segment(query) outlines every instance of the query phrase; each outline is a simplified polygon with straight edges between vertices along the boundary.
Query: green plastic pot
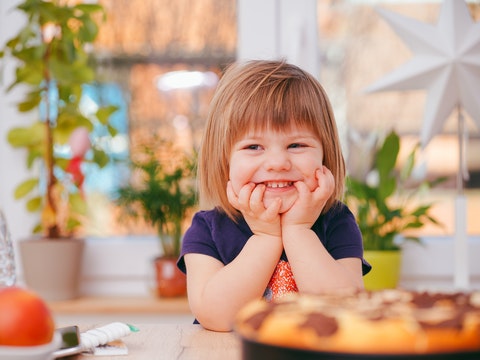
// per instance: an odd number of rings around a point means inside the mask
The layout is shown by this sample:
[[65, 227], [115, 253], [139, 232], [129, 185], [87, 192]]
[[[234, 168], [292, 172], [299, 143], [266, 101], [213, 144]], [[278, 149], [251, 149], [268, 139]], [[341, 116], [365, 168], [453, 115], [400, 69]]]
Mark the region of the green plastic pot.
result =
[[397, 287], [399, 282], [402, 256], [402, 251], [398, 250], [386, 251], [365, 250], [364, 253], [364, 258], [372, 265], [372, 269], [368, 274], [364, 276], [364, 281], [365, 289], [370, 291], [386, 289], [392, 289]]

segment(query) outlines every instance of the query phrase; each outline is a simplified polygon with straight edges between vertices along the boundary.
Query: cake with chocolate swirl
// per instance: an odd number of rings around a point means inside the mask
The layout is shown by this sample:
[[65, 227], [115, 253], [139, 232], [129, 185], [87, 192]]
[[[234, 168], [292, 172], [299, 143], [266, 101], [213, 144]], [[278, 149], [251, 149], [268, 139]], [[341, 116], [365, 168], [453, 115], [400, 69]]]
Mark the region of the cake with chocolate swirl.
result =
[[272, 302], [261, 300], [251, 302], [240, 311], [236, 320], [235, 329], [243, 339], [257, 343], [296, 349], [305, 349], [317, 352], [357, 354], [423, 354], [474, 353], [480, 356], [480, 292], [460, 292], [452, 293], [430, 292], [421, 292], [394, 289], [369, 292], [367, 291], [323, 295], [291, 294]]

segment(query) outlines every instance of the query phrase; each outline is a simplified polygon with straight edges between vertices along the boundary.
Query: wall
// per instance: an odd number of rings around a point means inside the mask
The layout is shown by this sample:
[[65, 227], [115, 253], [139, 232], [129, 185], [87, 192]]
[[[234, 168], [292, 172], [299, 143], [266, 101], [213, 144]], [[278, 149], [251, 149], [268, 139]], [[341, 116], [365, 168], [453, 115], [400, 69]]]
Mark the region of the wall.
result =
[[319, 75], [320, 57], [318, 44], [317, 15], [317, 0], [304, 0], [300, 1], [282, 0], [237, 0], [238, 16], [238, 34], [237, 57], [241, 59], [275, 59], [284, 58], [308, 71], [315, 76]]
[[[454, 239], [449, 236], [439, 236], [437, 237], [426, 237], [422, 238], [422, 244], [408, 243], [404, 245], [404, 251], [401, 274], [400, 286], [412, 289], [437, 289], [450, 290], [455, 289], [455, 285], [454, 276], [456, 264], [454, 259], [455, 253], [455, 248]], [[468, 239], [468, 254], [469, 282], [467, 288], [480, 290], [480, 262], [478, 261], [480, 253], [480, 236], [470, 236]]]
[[[33, 227], [36, 220], [34, 216], [26, 212], [24, 203], [15, 200], [13, 196], [14, 190], [21, 180], [26, 179], [29, 175], [26, 168], [25, 159], [25, 152], [13, 149], [8, 143], [6, 139], [7, 133], [9, 129], [17, 124], [23, 123], [33, 116], [33, 114], [26, 115], [20, 114], [16, 111], [15, 104], [21, 97], [23, 93], [21, 88], [17, 88], [7, 94], [3, 92], [13, 80], [14, 70], [14, 64], [10, 61], [2, 59], [0, 62], [0, 208], [4, 211], [12, 236], [14, 240], [28, 235]], [[0, 47], [3, 47], [6, 40], [15, 35], [23, 23], [23, 18], [17, 13], [11, 11], [19, 0], [0, 0]], [[19, 264], [19, 259], [17, 258], [17, 264]]]

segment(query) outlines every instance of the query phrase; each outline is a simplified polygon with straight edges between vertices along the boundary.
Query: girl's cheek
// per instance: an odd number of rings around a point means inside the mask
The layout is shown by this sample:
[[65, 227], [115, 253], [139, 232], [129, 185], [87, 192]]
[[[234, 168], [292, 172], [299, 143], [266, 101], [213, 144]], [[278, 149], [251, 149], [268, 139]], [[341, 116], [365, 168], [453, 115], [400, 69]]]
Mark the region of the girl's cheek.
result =
[[233, 190], [237, 195], [241, 189], [243, 185], [242, 184], [239, 180], [239, 179], [230, 175], [230, 180], [232, 187]]
[[304, 183], [306, 184], [310, 191], [314, 191], [318, 186], [318, 180], [315, 176], [304, 179]]
[[236, 183], [232, 181], [232, 188], [234, 192], [238, 195], [241, 189], [242, 188], [237, 185], [239, 184], [236, 184]]
[[246, 176], [245, 177], [246, 173], [240, 169], [234, 168], [232, 168], [229, 174], [233, 190], [238, 194], [238, 193], [242, 188], [244, 186], [249, 183], [250, 183], [250, 177]]

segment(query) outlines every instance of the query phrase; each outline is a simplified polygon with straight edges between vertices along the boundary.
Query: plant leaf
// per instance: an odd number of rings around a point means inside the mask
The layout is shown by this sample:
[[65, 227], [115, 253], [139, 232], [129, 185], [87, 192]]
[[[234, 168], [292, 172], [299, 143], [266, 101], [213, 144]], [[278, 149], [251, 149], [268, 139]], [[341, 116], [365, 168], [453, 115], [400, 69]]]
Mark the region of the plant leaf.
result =
[[42, 197], [38, 196], [28, 200], [26, 204], [26, 207], [29, 212], [35, 212], [40, 210], [41, 209], [42, 201]]
[[72, 193], [69, 198], [69, 202], [73, 211], [76, 213], [84, 215], [87, 213], [87, 206], [85, 201], [80, 193]]
[[40, 122], [35, 122], [29, 127], [17, 127], [13, 128], [8, 132], [7, 137], [8, 142], [14, 147], [31, 147], [40, 144], [44, 143], [45, 139], [45, 133], [44, 129], [45, 125]]
[[96, 116], [100, 123], [104, 125], [108, 124], [108, 119], [109, 121], [110, 116], [118, 110], [118, 107], [113, 105], [109, 105], [111, 106], [102, 107], [96, 112]]
[[391, 173], [395, 166], [400, 148], [398, 135], [392, 131], [385, 139], [383, 144], [377, 153], [375, 165], [379, 173], [380, 179], [384, 179], [390, 176]]
[[15, 199], [19, 199], [24, 197], [30, 193], [34, 188], [38, 186], [38, 182], [39, 182], [38, 178], [32, 178], [25, 181], [24, 181], [17, 186], [14, 192], [14, 197]]

